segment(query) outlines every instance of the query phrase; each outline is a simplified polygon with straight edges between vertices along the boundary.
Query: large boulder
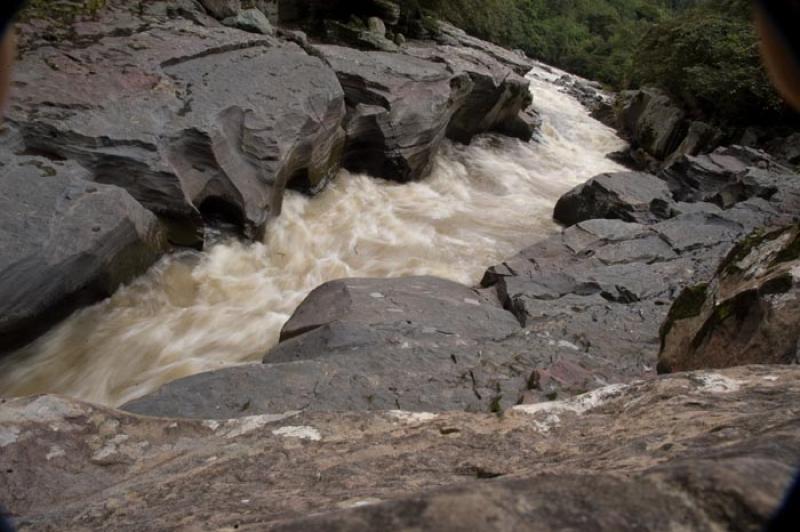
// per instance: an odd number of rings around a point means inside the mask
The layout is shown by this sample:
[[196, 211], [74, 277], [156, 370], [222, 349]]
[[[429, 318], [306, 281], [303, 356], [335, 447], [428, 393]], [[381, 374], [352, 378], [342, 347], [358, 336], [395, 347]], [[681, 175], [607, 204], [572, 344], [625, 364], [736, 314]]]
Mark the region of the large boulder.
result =
[[191, 417], [231, 417], [299, 409], [319, 411], [368, 410], [399, 408], [416, 411], [466, 409], [490, 411], [493, 399], [503, 395], [510, 406], [518, 400], [526, 375], [513, 385], [521, 388], [501, 393], [493, 376], [501, 372], [501, 366], [510, 365], [524, 340], [518, 321], [487, 294], [449, 281], [428, 277], [391, 279], [350, 279], [327, 283], [310, 294], [282, 330], [282, 343], [264, 356], [264, 364], [243, 366], [202, 374], [168, 384], [155, 393], [125, 405], [125, 410], [152, 415]]
[[321, 45], [316, 49], [336, 73], [344, 89], [349, 110], [347, 126], [347, 150], [344, 156], [344, 164], [348, 169], [402, 182], [416, 180], [426, 176], [430, 169], [452, 118], [471, 91], [472, 83], [468, 75], [462, 72], [454, 73], [445, 65], [401, 54], [381, 52], [365, 52], [339, 46]]
[[[289, 184], [308, 189], [319, 186], [337, 171], [343, 144], [344, 95], [336, 77], [318, 58], [312, 57], [297, 46], [262, 35], [256, 35], [155, 10], [138, 13], [134, 5], [115, 3], [94, 22], [76, 25], [68, 40], [25, 49], [15, 79], [21, 89], [8, 116], [24, 137], [25, 150], [54, 158], [75, 160], [90, 170], [93, 180], [122, 186], [145, 206], [166, 219], [198, 225], [200, 213], [210, 216], [224, 215], [254, 237], [260, 233], [269, 217], [280, 212], [283, 190]], [[77, 47], [69, 39], [83, 43]]]
[[290, 412], [228, 420], [185, 420], [142, 417], [52, 396], [5, 400], [0, 408], [0, 498], [21, 529], [146, 531], [176, 528], [227, 530], [372, 530], [390, 528], [451, 532], [476, 529], [491, 531], [585, 528], [588, 518], [597, 530], [759, 530], [767, 523], [792, 481], [800, 455], [800, 422], [796, 413], [800, 395], [800, 369], [778, 366], [689, 373], [606, 387], [573, 399], [511, 408], [501, 416], [493, 413], [327, 412]]
[[533, 137], [534, 127], [523, 127], [527, 123], [520, 116], [532, 103], [529, 81], [515, 73], [482, 50], [470, 48], [441, 45], [440, 46], [416, 47], [405, 49], [407, 54], [446, 64], [455, 72], [466, 72], [472, 81], [472, 89], [463, 104], [454, 115], [447, 129], [447, 137], [462, 143], [469, 143], [476, 134], [494, 131], [519, 137], [526, 142]]
[[93, 303], [112, 294], [117, 287], [145, 271], [164, 252], [166, 242], [159, 221], [120, 187], [91, 183], [87, 172], [74, 163], [62, 163], [34, 157], [19, 157], [4, 161], [0, 168], [0, 318], [0, 353], [20, 347], [48, 329], [78, 307]]
[[630, 138], [633, 149], [640, 149], [658, 160], [664, 160], [677, 149], [686, 136], [688, 126], [684, 112], [672, 102], [666, 94], [657, 89], [650, 88], [633, 91], [625, 91], [619, 95], [618, 108], [618, 120], [622, 133]]
[[664, 213], [673, 202], [669, 188], [664, 181], [650, 174], [634, 172], [619, 172], [599, 175], [580, 185], [560, 198], [555, 207], [553, 219], [568, 226], [593, 218], [619, 219], [624, 221], [640, 223], [651, 223], [664, 217]]
[[765, 234], [761, 231], [750, 235], [739, 243], [722, 263], [716, 275], [711, 281], [686, 288], [674, 303], [662, 328], [662, 347], [659, 356], [659, 372], [684, 371], [702, 368], [719, 368], [749, 364], [777, 364], [800, 363], [800, 230], [800, 226], [793, 226]]

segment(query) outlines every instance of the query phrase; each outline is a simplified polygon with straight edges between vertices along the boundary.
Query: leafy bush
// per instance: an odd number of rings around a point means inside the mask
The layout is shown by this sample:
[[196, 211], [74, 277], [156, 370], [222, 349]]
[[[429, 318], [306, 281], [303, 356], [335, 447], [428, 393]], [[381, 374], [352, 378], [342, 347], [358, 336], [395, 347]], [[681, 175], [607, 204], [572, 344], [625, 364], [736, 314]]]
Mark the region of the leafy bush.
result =
[[689, 109], [697, 113], [723, 122], [744, 124], [774, 121], [785, 111], [785, 106], [770, 82], [760, 57], [757, 35], [749, 15], [749, 6], [740, 0], [711, 2], [687, 11], [656, 26], [647, 33], [634, 57], [631, 72], [633, 85], [650, 84], [662, 87]]

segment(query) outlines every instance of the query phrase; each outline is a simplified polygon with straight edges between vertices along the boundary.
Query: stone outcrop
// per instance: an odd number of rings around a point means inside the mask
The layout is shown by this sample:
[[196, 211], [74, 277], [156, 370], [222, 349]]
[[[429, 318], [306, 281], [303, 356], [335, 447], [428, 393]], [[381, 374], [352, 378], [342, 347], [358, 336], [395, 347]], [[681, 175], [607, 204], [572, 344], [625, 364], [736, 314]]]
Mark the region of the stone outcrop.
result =
[[720, 266], [718, 272], [710, 282], [687, 287], [674, 303], [662, 328], [662, 344], [658, 367], [660, 372], [685, 371], [701, 368], [720, 368], [749, 364], [800, 364], [800, 227], [794, 226], [767, 233], [760, 231], [749, 236], [737, 244]]
[[644, 153], [645, 164], [648, 156], [658, 161], [662, 161], [672, 154], [682, 143], [688, 131], [688, 125], [684, 111], [671, 102], [669, 97], [658, 89], [647, 88], [635, 91], [626, 91], [619, 94], [617, 104], [617, 119], [620, 132], [631, 140], [631, 149], [634, 153], [639, 150]]
[[289, 412], [230, 420], [185, 420], [145, 418], [54, 397], [5, 400], [0, 409], [0, 496], [22, 529], [57, 530], [76, 528], [118, 530], [161, 530], [172, 527], [250, 530], [372, 530], [386, 526], [433, 530], [536, 530], [569, 526], [582, 527], [590, 514], [593, 527], [601, 530], [640, 529], [760, 529], [778, 505], [800, 459], [800, 372], [797, 368], [747, 367], [715, 373], [698, 372], [609, 387], [572, 399], [515, 407], [502, 414], [380, 412], [336, 413]]
[[366, 52], [333, 45], [320, 45], [315, 48], [336, 73], [343, 88], [350, 111], [347, 122], [347, 150], [344, 157], [344, 164], [348, 169], [403, 182], [422, 178], [428, 173], [452, 118], [472, 89], [470, 77], [463, 73], [454, 73], [444, 65], [405, 55], [382, 52]]
[[[198, 213], [225, 216], [253, 235], [261, 232], [270, 215], [279, 214], [283, 190], [289, 183], [314, 187], [336, 173], [343, 144], [344, 95], [334, 74], [296, 45], [219, 26], [202, 26], [184, 18], [138, 17], [120, 7], [106, 12], [96, 24], [77, 28], [79, 38], [91, 39], [86, 47], [58, 46], [24, 52], [17, 80], [22, 87], [9, 116], [21, 131], [27, 151], [76, 161], [90, 170], [94, 181], [121, 185], [149, 209], [169, 219], [196, 220]], [[119, 32], [130, 17], [141, 25], [127, 33]]]
[[756, 197], [770, 199], [782, 189], [793, 189], [793, 181], [798, 178], [792, 170], [779, 164], [762, 151], [740, 146], [720, 147], [713, 152], [696, 156], [682, 156], [658, 174], [669, 184], [675, 198], [681, 201], [695, 202], [700, 201], [711, 202], [725, 208], [745, 199]]
[[78, 307], [95, 302], [110, 295], [119, 286], [145, 271], [166, 250], [166, 240], [158, 220], [121, 188], [90, 182], [86, 171], [74, 163], [55, 162], [35, 157], [19, 157], [0, 165], [0, 311], [0, 353], [20, 347], [48, 329]]
[[664, 207], [673, 201], [667, 184], [662, 180], [650, 174], [634, 172], [620, 172], [597, 176], [577, 187], [560, 198], [555, 207], [554, 219], [559, 222], [568, 226], [584, 221], [597, 218], [614, 219], [639, 223], [650, 223], [669, 216], [663, 216]]
[[513, 72], [484, 51], [478, 49], [440, 45], [441, 46], [416, 47], [405, 49], [407, 54], [446, 64], [453, 72], [465, 72], [472, 80], [472, 88], [464, 102], [452, 118], [447, 129], [448, 138], [463, 143], [468, 143], [478, 134], [495, 131], [527, 141], [531, 139], [536, 128], [519, 115], [531, 107], [532, 99], [528, 80]]

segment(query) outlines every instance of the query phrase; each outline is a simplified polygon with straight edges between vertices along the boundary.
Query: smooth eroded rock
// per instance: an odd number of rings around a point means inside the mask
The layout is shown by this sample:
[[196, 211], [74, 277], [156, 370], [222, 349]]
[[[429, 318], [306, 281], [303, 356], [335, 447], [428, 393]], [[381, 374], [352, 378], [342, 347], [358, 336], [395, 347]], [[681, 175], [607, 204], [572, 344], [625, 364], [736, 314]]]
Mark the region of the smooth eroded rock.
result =
[[74, 163], [61, 163], [35, 157], [13, 157], [0, 166], [0, 305], [0, 353], [20, 347], [45, 331], [77, 308], [96, 302], [112, 294], [117, 287], [144, 272], [166, 250], [166, 241], [159, 221], [121, 188], [90, 182], [86, 171]]
[[347, 149], [344, 155], [344, 164], [348, 169], [402, 182], [420, 179], [427, 175], [452, 118], [471, 91], [472, 83], [467, 74], [453, 72], [445, 65], [401, 54], [381, 52], [365, 52], [339, 46], [324, 45], [315, 47], [336, 73], [344, 89], [349, 110], [347, 125]]

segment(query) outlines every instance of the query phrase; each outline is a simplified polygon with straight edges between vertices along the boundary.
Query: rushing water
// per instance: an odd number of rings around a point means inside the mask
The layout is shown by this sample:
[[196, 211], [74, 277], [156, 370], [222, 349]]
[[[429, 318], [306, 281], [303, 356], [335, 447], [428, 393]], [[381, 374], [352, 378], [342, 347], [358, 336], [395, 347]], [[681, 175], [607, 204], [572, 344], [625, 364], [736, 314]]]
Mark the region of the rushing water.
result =
[[489, 136], [476, 140], [470, 147], [447, 145], [441, 152], [431, 176], [423, 182], [402, 185], [344, 172], [322, 193], [311, 199], [290, 191], [281, 216], [271, 225], [264, 243], [225, 242], [202, 254], [185, 252], [162, 259], [150, 272], [105, 301], [77, 313], [43, 337], [0, 364], [0, 395], [8, 396], [47, 392], [64, 394], [99, 403], [117, 405], [152, 391], [170, 380], [221, 367], [258, 360], [277, 342], [280, 329], [303, 298], [319, 284], [342, 277], [385, 277], [429, 274], [475, 285], [486, 269], [556, 230], [550, 216], [558, 196], [597, 173], [621, 169], [604, 155], [624, 146], [611, 130], [590, 118], [576, 100], [561, 93], [551, 82], [558, 75], [536, 68], [529, 77], [544, 122], [539, 142], [527, 143]]

